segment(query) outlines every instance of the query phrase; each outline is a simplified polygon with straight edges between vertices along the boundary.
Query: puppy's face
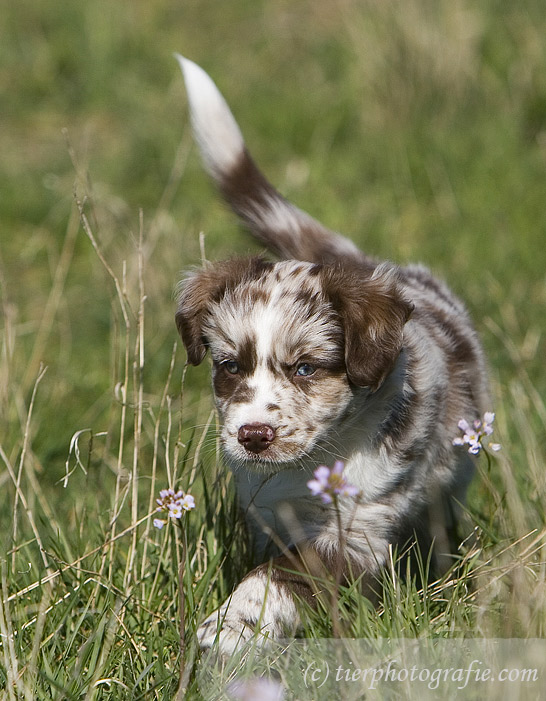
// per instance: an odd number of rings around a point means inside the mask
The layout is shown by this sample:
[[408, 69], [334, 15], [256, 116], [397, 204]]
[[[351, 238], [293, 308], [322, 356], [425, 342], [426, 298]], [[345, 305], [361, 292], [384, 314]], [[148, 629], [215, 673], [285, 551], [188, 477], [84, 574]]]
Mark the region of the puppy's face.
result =
[[293, 261], [272, 264], [259, 259], [228, 261], [204, 270], [189, 279], [181, 290], [177, 323], [187, 349], [189, 362], [198, 364], [210, 348], [213, 364], [213, 385], [217, 405], [223, 421], [222, 436], [223, 447], [232, 462], [245, 462], [249, 468], [267, 472], [275, 471], [311, 454], [318, 445], [327, 446], [329, 438], [342, 419], [358, 386], [376, 390], [392, 367], [401, 347], [402, 328], [409, 314], [409, 305], [402, 300], [391, 273], [370, 274]]

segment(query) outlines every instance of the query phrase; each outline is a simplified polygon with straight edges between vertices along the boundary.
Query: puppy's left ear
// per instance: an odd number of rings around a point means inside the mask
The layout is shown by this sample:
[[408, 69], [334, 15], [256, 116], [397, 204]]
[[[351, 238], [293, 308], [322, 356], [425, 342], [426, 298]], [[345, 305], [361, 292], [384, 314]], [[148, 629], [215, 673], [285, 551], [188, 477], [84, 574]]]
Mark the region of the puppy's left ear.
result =
[[374, 392], [380, 387], [392, 369], [402, 349], [403, 341], [403, 327], [410, 317], [414, 306], [404, 298], [400, 289], [397, 270], [389, 265], [380, 265], [373, 272], [356, 266], [352, 269], [333, 267], [323, 268], [324, 290], [332, 305], [342, 319], [344, 334], [346, 371], [349, 379], [356, 386], [369, 388]]

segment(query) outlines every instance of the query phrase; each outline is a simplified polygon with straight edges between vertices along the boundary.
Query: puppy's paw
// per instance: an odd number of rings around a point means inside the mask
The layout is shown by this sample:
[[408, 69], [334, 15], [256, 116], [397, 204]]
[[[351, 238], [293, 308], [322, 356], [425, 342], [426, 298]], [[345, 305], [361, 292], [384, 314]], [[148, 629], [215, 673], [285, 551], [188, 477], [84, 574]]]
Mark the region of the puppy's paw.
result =
[[280, 584], [270, 580], [266, 568], [257, 568], [242, 581], [233, 593], [230, 599], [200, 625], [197, 632], [200, 648], [204, 650], [216, 647], [221, 656], [227, 657], [243, 648], [253, 638], [258, 646], [264, 646], [268, 640], [283, 637], [298, 624], [299, 618], [295, 604], [290, 592]]
[[215, 647], [222, 657], [228, 657], [241, 650], [244, 646], [255, 634], [254, 630], [249, 621], [244, 618], [244, 613], [238, 610], [236, 606], [231, 607], [230, 602], [226, 602], [216, 611], [205, 619], [198, 629], [197, 634], [199, 645], [202, 651], [207, 651]]

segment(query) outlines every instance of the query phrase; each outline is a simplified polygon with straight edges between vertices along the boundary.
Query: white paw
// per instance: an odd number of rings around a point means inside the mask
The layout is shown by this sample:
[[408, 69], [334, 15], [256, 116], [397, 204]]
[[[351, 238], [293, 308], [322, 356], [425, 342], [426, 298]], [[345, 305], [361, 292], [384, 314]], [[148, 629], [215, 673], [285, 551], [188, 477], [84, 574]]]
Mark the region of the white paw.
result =
[[240, 650], [254, 635], [254, 631], [237, 612], [232, 610], [227, 601], [219, 609], [205, 619], [196, 632], [201, 650], [207, 650], [216, 645], [219, 652], [224, 656], [232, 655], [236, 650]]
[[249, 640], [254, 639], [257, 645], [263, 646], [268, 640], [283, 637], [298, 624], [299, 618], [294, 601], [289, 591], [268, 580], [267, 571], [258, 569], [249, 574], [239, 585], [228, 600], [199, 626], [197, 633], [199, 644], [203, 651], [216, 646], [222, 656], [228, 656], [241, 649]]

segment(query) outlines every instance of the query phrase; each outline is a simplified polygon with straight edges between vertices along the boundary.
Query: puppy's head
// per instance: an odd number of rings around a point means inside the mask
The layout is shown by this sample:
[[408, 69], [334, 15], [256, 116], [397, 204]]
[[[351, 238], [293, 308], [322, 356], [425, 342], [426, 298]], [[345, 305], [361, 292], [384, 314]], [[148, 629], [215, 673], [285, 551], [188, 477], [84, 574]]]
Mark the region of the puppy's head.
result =
[[402, 347], [403, 327], [411, 311], [411, 305], [403, 299], [397, 285], [396, 273], [390, 268], [380, 267], [371, 272], [359, 267], [326, 266], [296, 261], [268, 262], [258, 258], [220, 262], [190, 276], [181, 287], [176, 321], [191, 364], [198, 365], [210, 348], [213, 364], [213, 384], [217, 406], [223, 419], [222, 438], [224, 448], [232, 461], [244, 461], [253, 469], [273, 471], [309, 454], [335, 430], [358, 388], [378, 389], [392, 369]]

